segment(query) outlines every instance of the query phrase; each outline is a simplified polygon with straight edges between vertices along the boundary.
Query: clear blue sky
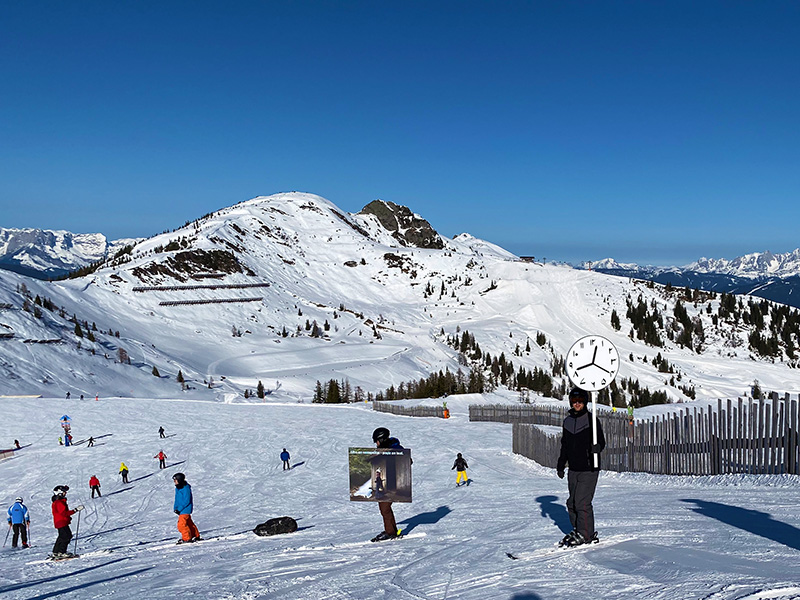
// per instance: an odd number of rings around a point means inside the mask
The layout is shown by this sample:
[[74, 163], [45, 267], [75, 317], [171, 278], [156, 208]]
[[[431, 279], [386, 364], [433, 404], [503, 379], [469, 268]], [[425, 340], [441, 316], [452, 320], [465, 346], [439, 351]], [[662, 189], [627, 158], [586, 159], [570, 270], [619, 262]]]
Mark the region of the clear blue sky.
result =
[[702, 256], [729, 258], [753, 251], [787, 252], [800, 243], [800, 1], [498, 1], [419, 2], [277, 1], [27, 1], [0, 5], [0, 226], [99, 231], [113, 238], [150, 235], [251, 197], [292, 190], [316, 192], [352, 213], [377, 198], [407, 205], [448, 237], [465, 231], [518, 253], [569, 261], [606, 258], [655, 264], [684, 264]]

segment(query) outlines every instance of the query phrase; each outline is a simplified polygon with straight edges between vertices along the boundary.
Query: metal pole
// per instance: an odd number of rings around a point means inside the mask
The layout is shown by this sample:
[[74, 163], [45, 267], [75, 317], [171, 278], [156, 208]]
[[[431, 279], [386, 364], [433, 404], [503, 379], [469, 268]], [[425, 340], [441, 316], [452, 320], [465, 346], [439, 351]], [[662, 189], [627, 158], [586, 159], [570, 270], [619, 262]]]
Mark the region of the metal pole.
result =
[[79, 511], [78, 514], [78, 519], [76, 529], [76, 534], [74, 540], [73, 554], [77, 554], [76, 549], [77, 551], [77, 544], [79, 531], [80, 521], [80, 517], [81, 511]]
[[[597, 415], [596, 402], [597, 392], [591, 392], [592, 410], [592, 438], [593, 448], [597, 445], [598, 441], [597, 434]], [[597, 452], [593, 452], [593, 463], [595, 469], [599, 468], [599, 455]]]
[[28, 544], [29, 546], [32, 545], [31, 535], [30, 530], [30, 523], [28, 522], [27, 521], [26, 526], [28, 538]]

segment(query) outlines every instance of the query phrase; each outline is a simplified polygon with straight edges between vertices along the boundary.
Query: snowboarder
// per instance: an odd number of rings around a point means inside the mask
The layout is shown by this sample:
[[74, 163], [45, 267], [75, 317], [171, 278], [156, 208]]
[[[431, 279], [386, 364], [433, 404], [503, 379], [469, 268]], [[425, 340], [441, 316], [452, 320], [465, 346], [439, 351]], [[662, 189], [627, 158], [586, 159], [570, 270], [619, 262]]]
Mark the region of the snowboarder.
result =
[[166, 437], [164, 428], [162, 427], [164, 426], [160, 426], [158, 431], [160, 438], [164, 438]]
[[128, 478], [129, 469], [128, 468], [123, 461], [121, 463], [119, 471], [119, 472], [122, 477], [122, 483], [129, 483]]
[[21, 447], [19, 442], [16, 438], [14, 441], [15, 449], [21, 449]]
[[29, 548], [27, 530], [30, 525], [30, 520], [27, 507], [23, 503], [23, 497], [17, 497], [14, 502], [7, 511], [9, 528], [13, 529], [12, 548], [16, 548], [20, 537], [22, 542], [22, 548]]
[[96, 492], [98, 497], [102, 497], [100, 489], [100, 483], [98, 478], [94, 474], [89, 481], [89, 485], [92, 491], [92, 498], [94, 498]]
[[93, 437], [90, 436], [89, 440], [88, 438], [88, 442], [87, 447], [93, 447], [94, 443], [94, 441]]
[[80, 505], [73, 510], [69, 510], [66, 497], [69, 487], [65, 485], [59, 485], [54, 488], [54, 494], [51, 499], [52, 505], [52, 511], [54, 522], [54, 526], [58, 531], [58, 536], [53, 548], [52, 557], [56, 559], [71, 558], [77, 556], [67, 551], [68, 545], [72, 538], [72, 533], [69, 525], [72, 519], [72, 515], [83, 510], [84, 506]]
[[567, 502], [567, 508], [573, 529], [559, 543], [563, 546], [576, 546], [587, 543], [598, 542], [597, 534], [594, 528], [594, 516], [592, 503], [599, 475], [599, 468], [594, 467], [593, 454], [599, 454], [605, 447], [605, 441], [601, 425], [597, 422], [597, 446], [592, 445], [592, 419], [587, 407], [589, 396], [588, 392], [579, 388], [573, 388], [569, 394], [570, 410], [563, 423], [560, 455], [557, 464], [557, 473], [560, 479], [565, 477], [565, 466], [569, 466], [568, 484], [569, 496]]
[[152, 458], [158, 458], [159, 460], [159, 468], [162, 469], [166, 468], [166, 464], [165, 462], [167, 458], [162, 449], [157, 455]]
[[286, 449], [287, 448], [283, 448], [283, 450], [280, 455], [280, 458], [283, 462], [283, 470], [287, 470], [291, 469], [290, 462], [290, 455]]
[[[397, 538], [400, 534], [398, 530], [394, 514], [392, 508], [392, 502], [378, 502], [380, 512], [382, 516], [384, 524], [384, 530], [370, 541], [375, 542]], [[390, 436], [390, 431], [384, 427], [379, 427], [374, 430], [372, 436], [373, 441], [378, 448], [403, 449], [398, 439]]]
[[175, 487], [174, 513], [179, 516], [178, 519], [177, 527], [182, 536], [178, 543], [183, 543], [199, 541], [202, 539], [198, 530], [192, 519], [191, 514], [193, 510], [193, 498], [190, 484], [186, 482], [185, 475], [179, 472], [173, 476], [173, 480]]
[[69, 391], [67, 392], [66, 393], [66, 399], [69, 400], [71, 395]]
[[461, 453], [457, 453], [457, 457], [451, 470], [457, 469], [457, 478], [456, 485], [459, 486], [462, 484], [460, 482], [463, 476], [464, 484], [467, 484], [469, 480], [466, 471], [468, 467], [467, 461], [463, 458]]

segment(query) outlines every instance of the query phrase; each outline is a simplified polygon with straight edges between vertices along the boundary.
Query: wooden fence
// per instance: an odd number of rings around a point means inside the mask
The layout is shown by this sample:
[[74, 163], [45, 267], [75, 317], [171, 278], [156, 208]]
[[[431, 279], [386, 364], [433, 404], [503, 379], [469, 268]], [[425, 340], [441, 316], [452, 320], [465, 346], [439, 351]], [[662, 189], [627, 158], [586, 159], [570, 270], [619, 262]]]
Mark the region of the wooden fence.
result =
[[373, 410], [377, 411], [390, 413], [398, 415], [420, 417], [433, 417], [444, 418], [444, 408], [441, 406], [414, 406], [410, 407], [384, 402], [378, 402], [376, 400], [373, 404]]
[[[758, 401], [737, 399], [718, 402], [717, 407], [687, 407], [675, 412], [646, 419], [636, 419], [631, 426], [625, 414], [598, 413], [606, 441], [606, 448], [602, 455], [601, 467], [606, 470], [643, 472], [673, 475], [709, 475], [731, 473], [770, 474], [800, 474], [800, 440], [797, 433], [800, 420], [797, 401]], [[470, 420], [481, 421], [491, 420], [512, 423], [512, 450], [547, 467], [555, 467], [560, 449], [560, 431], [548, 431], [539, 425], [560, 425], [567, 411], [565, 407], [525, 405], [521, 406], [470, 406]]]

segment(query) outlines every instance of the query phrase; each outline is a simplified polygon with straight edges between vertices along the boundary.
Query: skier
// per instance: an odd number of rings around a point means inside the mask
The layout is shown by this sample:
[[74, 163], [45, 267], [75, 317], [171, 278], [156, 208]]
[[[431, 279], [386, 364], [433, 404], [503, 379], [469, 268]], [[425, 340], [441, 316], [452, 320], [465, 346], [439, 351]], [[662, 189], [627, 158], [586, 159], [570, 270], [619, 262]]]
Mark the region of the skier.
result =
[[94, 441], [93, 437], [90, 436], [89, 440], [88, 438], [88, 442], [87, 447], [93, 447], [94, 443]]
[[59, 436], [58, 441], [59, 441], [59, 445], [62, 445], [63, 447], [64, 444], [61, 436]]
[[[378, 502], [380, 512], [382, 516], [384, 524], [384, 530], [370, 540], [375, 542], [397, 538], [399, 534], [394, 514], [392, 508], [392, 502]], [[384, 427], [379, 427], [374, 430], [372, 436], [373, 441], [378, 448], [403, 449], [398, 439], [390, 436], [390, 431]]]
[[51, 499], [52, 505], [52, 511], [54, 522], [54, 526], [58, 531], [58, 536], [53, 548], [51, 557], [55, 559], [71, 558], [77, 555], [68, 552], [67, 549], [72, 537], [72, 533], [69, 526], [72, 519], [72, 515], [83, 510], [84, 506], [80, 505], [73, 510], [69, 510], [66, 497], [69, 487], [65, 485], [58, 485], [53, 489], [54, 494]]
[[377, 494], [385, 492], [385, 489], [383, 483], [382, 475], [380, 469], [376, 469], [374, 489], [377, 497]]
[[71, 395], [69, 391], [67, 392], [66, 393], [66, 399], [69, 400]]
[[166, 468], [166, 464], [165, 462], [167, 458], [162, 449], [157, 455], [152, 458], [158, 458], [159, 460], [159, 468], [162, 469]]
[[119, 473], [121, 474], [122, 478], [122, 483], [129, 483], [128, 478], [129, 469], [128, 468], [125, 464], [124, 462], [121, 462]]
[[15, 449], [21, 449], [21, 447], [19, 442], [16, 438], [14, 441]]
[[160, 438], [165, 438], [165, 431], [162, 425], [159, 429], [158, 431]]
[[280, 455], [280, 458], [283, 462], [283, 470], [291, 469], [290, 462], [290, 455], [286, 449], [287, 448], [283, 448], [283, 450]]
[[570, 391], [569, 398], [571, 408], [563, 423], [560, 455], [557, 464], [557, 475], [563, 479], [565, 467], [569, 465], [568, 485], [569, 495], [567, 502], [567, 507], [573, 530], [562, 539], [559, 546], [576, 546], [587, 543], [596, 543], [598, 539], [594, 526], [594, 516], [592, 503], [599, 475], [599, 468], [595, 468], [593, 454], [599, 454], [605, 447], [605, 441], [601, 425], [597, 422], [597, 445], [593, 447], [592, 436], [592, 419], [587, 407], [589, 396], [588, 392], [579, 388], [575, 388]]
[[179, 472], [173, 476], [173, 480], [175, 487], [174, 513], [179, 515], [177, 527], [182, 537], [177, 543], [183, 543], [199, 541], [202, 539], [198, 530], [192, 519], [191, 514], [193, 510], [193, 498], [190, 484], [186, 482], [185, 475]]
[[80, 396], [81, 401], [82, 400], [84, 400], [84, 396], [82, 393]]
[[27, 507], [23, 503], [23, 497], [17, 497], [14, 502], [7, 511], [9, 528], [13, 529], [12, 548], [16, 548], [20, 537], [22, 541], [22, 548], [29, 548], [27, 530], [30, 524], [30, 520]]
[[102, 497], [100, 489], [100, 483], [98, 478], [94, 474], [89, 481], [89, 485], [92, 491], [92, 498], [94, 498], [96, 492], [98, 497]]
[[466, 471], [468, 467], [467, 461], [463, 458], [461, 453], [457, 453], [457, 457], [451, 470], [457, 469], [457, 477], [456, 486], [461, 486], [460, 482], [463, 476], [464, 484], [467, 484], [469, 480]]

